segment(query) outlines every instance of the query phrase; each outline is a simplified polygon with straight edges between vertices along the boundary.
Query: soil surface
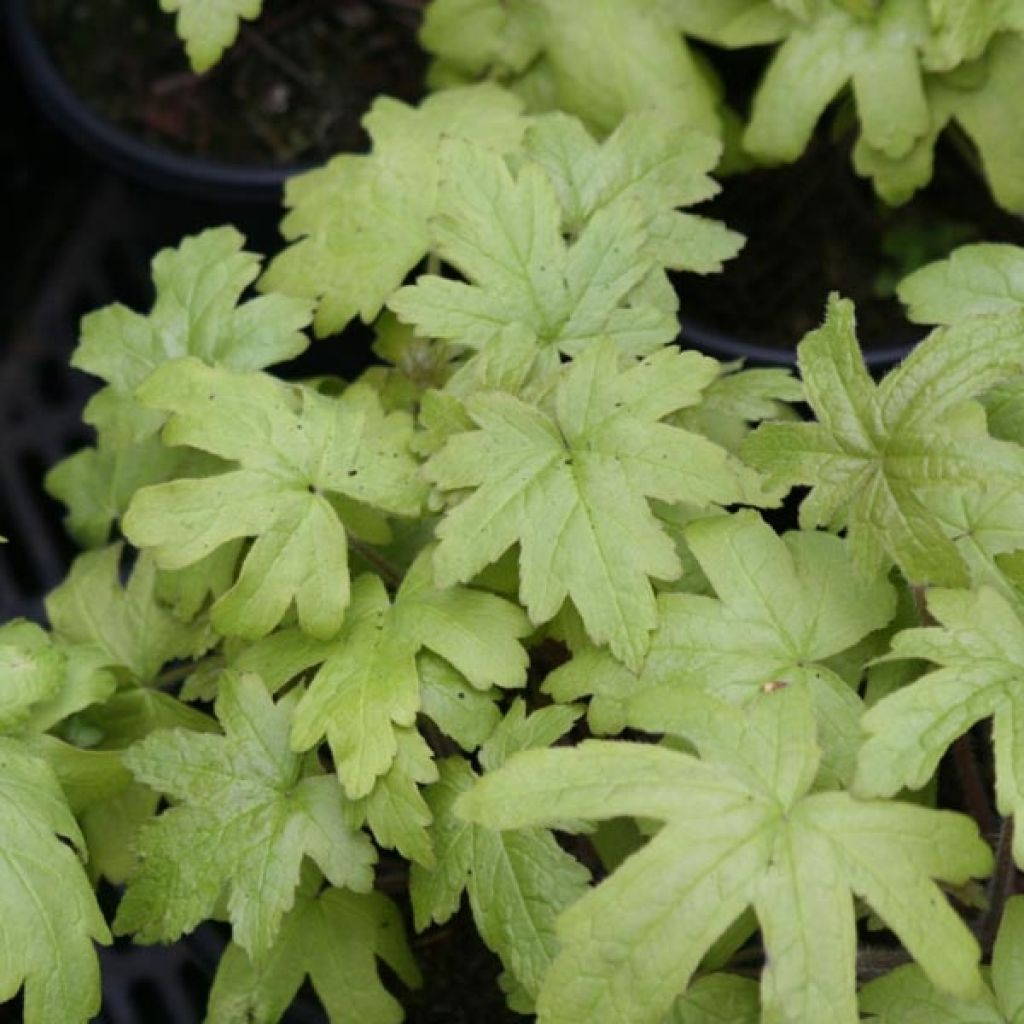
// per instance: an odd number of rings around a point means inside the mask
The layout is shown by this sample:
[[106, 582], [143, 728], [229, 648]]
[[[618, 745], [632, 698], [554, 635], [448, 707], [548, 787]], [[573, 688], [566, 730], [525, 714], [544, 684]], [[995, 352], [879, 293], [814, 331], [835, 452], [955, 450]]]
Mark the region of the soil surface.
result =
[[29, 0], [31, 12], [62, 74], [91, 107], [118, 126], [164, 148], [240, 164], [317, 162], [337, 152], [365, 149], [367, 140], [358, 121], [377, 95], [386, 94], [415, 102], [422, 94], [426, 59], [415, 38], [422, 0], [266, 0], [259, 20], [244, 23], [236, 43], [213, 69], [201, 76], [191, 73], [172, 19], [150, 0]]
[[820, 137], [800, 161], [784, 168], [758, 170], [722, 180], [723, 193], [701, 207], [699, 213], [719, 219], [748, 238], [745, 248], [720, 274], [699, 278], [691, 274], [678, 278], [682, 318], [730, 334], [746, 342], [781, 348], [794, 348], [805, 333], [821, 324], [827, 295], [834, 290], [856, 302], [861, 345], [866, 349], [908, 344], [920, 339], [924, 331], [908, 323], [894, 293], [896, 281], [922, 264], [944, 257], [959, 244], [982, 241], [1024, 243], [1024, 222], [998, 208], [981, 178], [951, 144], [939, 145], [934, 182], [907, 205], [893, 210], [876, 198], [870, 182], [856, 176], [850, 163], [848, 147]]

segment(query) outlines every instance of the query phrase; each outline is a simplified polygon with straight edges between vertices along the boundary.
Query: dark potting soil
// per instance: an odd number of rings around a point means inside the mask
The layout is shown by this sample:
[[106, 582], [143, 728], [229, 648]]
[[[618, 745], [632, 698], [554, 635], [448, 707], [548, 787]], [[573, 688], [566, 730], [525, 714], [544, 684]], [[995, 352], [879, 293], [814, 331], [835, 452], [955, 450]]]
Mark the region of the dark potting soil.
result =
[[723, 191], [699, 210], [747, 236], [747, 243], [739, 257], [727, 263], [723, 274], [679, 277], [682, 322], [690, 320], [749, 343], [791, 349], [822, 321], [827, 295], [834, 290], [856, 302], [860, 342], [865, 349], [897, 346], [918, 341], [925, 331], [908, 323], [893, 290], [899, 279], [925, 263], [945, 257], [956, 245], [982, 241], [1024, 244], [1024, 222], [998, 208], [982, 179], [951, 144], [939, 144], [934, 181], [907, 205], [893, 210], [875, 197], [870, 182], [855, 175], [847, 147], [822, 136], [795, 165], [750, 172], [722, 179]]
[[266, 0], [260, 19], [243, 23], [238, 39], [215, 67], [202, 76], [191, 73], [172, 18], [152, 0], [29, 0], [31, 14], [64, 77], [89, 106], [123, 129], [155, 145], [185, 153], [240, 164], [318, 162], [338, 152], [365, 149], [367, 140], [358, 120], [380, 93], [415, 102], [422, 94], [426, 59], [416, 40], [421, 0]]

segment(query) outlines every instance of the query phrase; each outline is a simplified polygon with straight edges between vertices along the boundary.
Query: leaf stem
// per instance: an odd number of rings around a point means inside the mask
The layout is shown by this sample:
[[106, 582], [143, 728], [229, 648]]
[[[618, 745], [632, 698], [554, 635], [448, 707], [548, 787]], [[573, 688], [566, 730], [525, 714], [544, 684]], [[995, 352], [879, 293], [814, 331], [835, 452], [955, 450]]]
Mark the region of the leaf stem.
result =
[[1002, 819], [998, 835], [995, 864], [988, 888], [988, 907], [979, 922], [977, 932], [980, 943], [986, 952], [990, 951], [994, 943], [1002, 918], [1006, 903], [1016, 890], [1017, 872], [1013, 854], [1013, 817], [1007, 817]]
[[396, 565], [375, 551], [371, 545], [350, 536], [349, 541], [350, 548], [368, 563], [390, 584], [396, 588], [401, 585], [404, 575]]

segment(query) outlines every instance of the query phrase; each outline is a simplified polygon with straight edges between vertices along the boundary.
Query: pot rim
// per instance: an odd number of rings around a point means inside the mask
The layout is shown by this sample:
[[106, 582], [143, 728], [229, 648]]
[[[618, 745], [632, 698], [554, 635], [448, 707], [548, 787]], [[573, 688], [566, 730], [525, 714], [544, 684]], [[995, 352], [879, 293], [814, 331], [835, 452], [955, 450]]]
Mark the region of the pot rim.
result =
[[0, 5], [0, 28], [5, 30], [11, 55], [36, 103], [68, 137], [103, 163], [128, 176], [154, 187], [205, 198], [231, 202], [280, 202], [286, 180], [316, 165], [305, 163], [273, 165], [242, 164], [182, 154], [153, 145], [123, 130], [96, 112], [74, 90], [58, 69], [29, 15], [28, 0], [4, 0]]

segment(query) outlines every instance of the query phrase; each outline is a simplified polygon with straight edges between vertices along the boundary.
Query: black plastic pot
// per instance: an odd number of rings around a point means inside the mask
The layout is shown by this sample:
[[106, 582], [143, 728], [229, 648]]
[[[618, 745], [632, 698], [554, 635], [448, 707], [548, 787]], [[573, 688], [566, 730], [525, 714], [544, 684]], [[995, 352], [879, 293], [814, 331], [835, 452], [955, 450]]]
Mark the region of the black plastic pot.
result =
[[265, 203], [279, 204], [284, 183], [290, 177], [306, 169], [308, 165], [240, 165], [175, 153], [152, 145], [122, 130], [99, 115], [71, 88], [54, 63], [29, 14], [27, 0], [1, 0], [0, 10], [12, 55], [37, 103], [59, 128], [96, 159], [128, 177], [153, 188], [216, 202]]
[[[797, 354], [795, 348], [783, 348], [753, 343], [706, 325], [684, 319], [681, 339], [694, 347], [724, 362], [743, 359], [748, 367], [797, 367]], [[865, 363], [874, 373], [882, 373], [904, 359], [912, 351], [914, 344], [904, 344], [889, 347], [865, 348], [863, 352]]]

